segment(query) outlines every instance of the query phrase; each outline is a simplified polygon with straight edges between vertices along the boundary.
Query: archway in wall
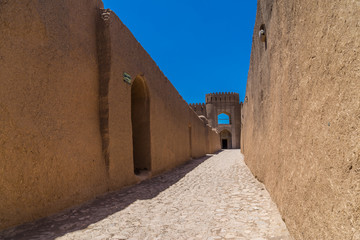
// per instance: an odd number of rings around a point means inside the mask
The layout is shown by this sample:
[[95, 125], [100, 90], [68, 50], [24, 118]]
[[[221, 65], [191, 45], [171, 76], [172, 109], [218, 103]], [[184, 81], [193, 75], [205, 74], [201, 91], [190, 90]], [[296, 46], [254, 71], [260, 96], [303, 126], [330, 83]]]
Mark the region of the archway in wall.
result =
[[136, 77], [132, 84], [131, 89], [131, 113], [132, 129], [133, 151], [133, 157], [134, 173], [137, 175], [151, 170], [151, 162], [150, 139], [150, 103], [148, 89], [145, 80], [140, 77]]
[[226, 129], [225, 129], [220, 132], [220, 140], [221, 148], [224, 149], [230, 149], [232, 148], [232, 144], [231, 139], [232, 139], [231, 132]]
[[231, 124], [230, 118], [230, 114], [228, 113], [223, 112], [221, 113], [217, 116], [218, 125], [226, 125]]

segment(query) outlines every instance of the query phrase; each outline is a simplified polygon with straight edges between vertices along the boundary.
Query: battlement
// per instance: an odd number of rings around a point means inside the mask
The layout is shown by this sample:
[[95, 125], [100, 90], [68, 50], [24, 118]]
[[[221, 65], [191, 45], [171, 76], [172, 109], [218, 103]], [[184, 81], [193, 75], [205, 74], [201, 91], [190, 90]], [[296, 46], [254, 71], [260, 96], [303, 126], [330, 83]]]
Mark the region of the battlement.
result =
[[206, 117], [207, 116], [206, 111], [206, 104], [204, 103], [193, 103], [189, 104], [189, 105], [191, 109], [192, 108], [195, 113], [199, 116], [202, 115]]
[[212, 93], [206, 94], [206, 103], [216, 103], [225, 102], [223, 103], [230, 102], [235, 102], [239, 103], [239, 94], [234, 92], [215, 92], [217, 93]]
[[205, 103], [190, 103], [189, 106], [194, 109], [201, 108], [205, 108], [206, 107]]

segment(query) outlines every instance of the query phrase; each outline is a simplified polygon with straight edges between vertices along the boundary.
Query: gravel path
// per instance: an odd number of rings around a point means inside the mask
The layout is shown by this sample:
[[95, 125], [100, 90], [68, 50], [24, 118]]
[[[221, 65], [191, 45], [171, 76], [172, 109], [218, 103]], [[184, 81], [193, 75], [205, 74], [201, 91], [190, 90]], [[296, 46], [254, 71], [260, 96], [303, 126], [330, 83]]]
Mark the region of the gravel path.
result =
[[172, 239], [176, 240], [185, 239], [253, 239], [290, 240], [289, 234], [275, 205], [263, 185], [255, 179], [243, 161], [243, 156], [239, 150], [226, 150], [217, 154], [194, 160], [170, 172], [117, 192], [109, 193], [81, 206], [39, 221], [8, 230], [0, 234], [0, 239], [59, 239], [63, 240], [74, 239], [95, 240], [110, 239], [114, 240], [127, 239]]

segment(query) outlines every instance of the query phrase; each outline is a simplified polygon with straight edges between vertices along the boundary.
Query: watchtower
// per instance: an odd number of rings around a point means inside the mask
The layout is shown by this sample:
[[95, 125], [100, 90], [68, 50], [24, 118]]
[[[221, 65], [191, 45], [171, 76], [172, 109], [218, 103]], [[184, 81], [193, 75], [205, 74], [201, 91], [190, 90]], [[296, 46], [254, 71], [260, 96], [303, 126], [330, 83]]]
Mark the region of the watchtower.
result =
[[206, 94], [206, 98], [205, 109], [203, 103], [197, 104], [190, 104], [190, 107], [200, 116], [206, 116], [209, 126], [216, 129], [220, 134], [220, 139], [222, 148], [240, 148], [241, 115], [241, 107], [238, 93], [231, 92], [223, 93], [212, 93]]

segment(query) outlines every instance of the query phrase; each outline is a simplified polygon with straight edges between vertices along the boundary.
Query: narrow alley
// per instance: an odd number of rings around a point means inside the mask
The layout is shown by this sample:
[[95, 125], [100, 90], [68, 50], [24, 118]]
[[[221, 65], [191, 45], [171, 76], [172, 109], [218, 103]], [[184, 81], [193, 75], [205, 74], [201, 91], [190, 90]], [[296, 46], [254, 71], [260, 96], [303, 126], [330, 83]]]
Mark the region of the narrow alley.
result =
[[36, 222], [0, 232], [0, 239], [91, 239], [95, 240], [110, 239], [114, 240], [127, 239], [209, 239], [220, 239], [287, 240], [291, 239], [287, 230], [275, 205], [263, 185], [254, 178], [244, 162], [243, 157], [239, 150], [225, 150], [216, 154], [193, 160], [169, 172], [128, 188], [101, 196], [88, 203]]

